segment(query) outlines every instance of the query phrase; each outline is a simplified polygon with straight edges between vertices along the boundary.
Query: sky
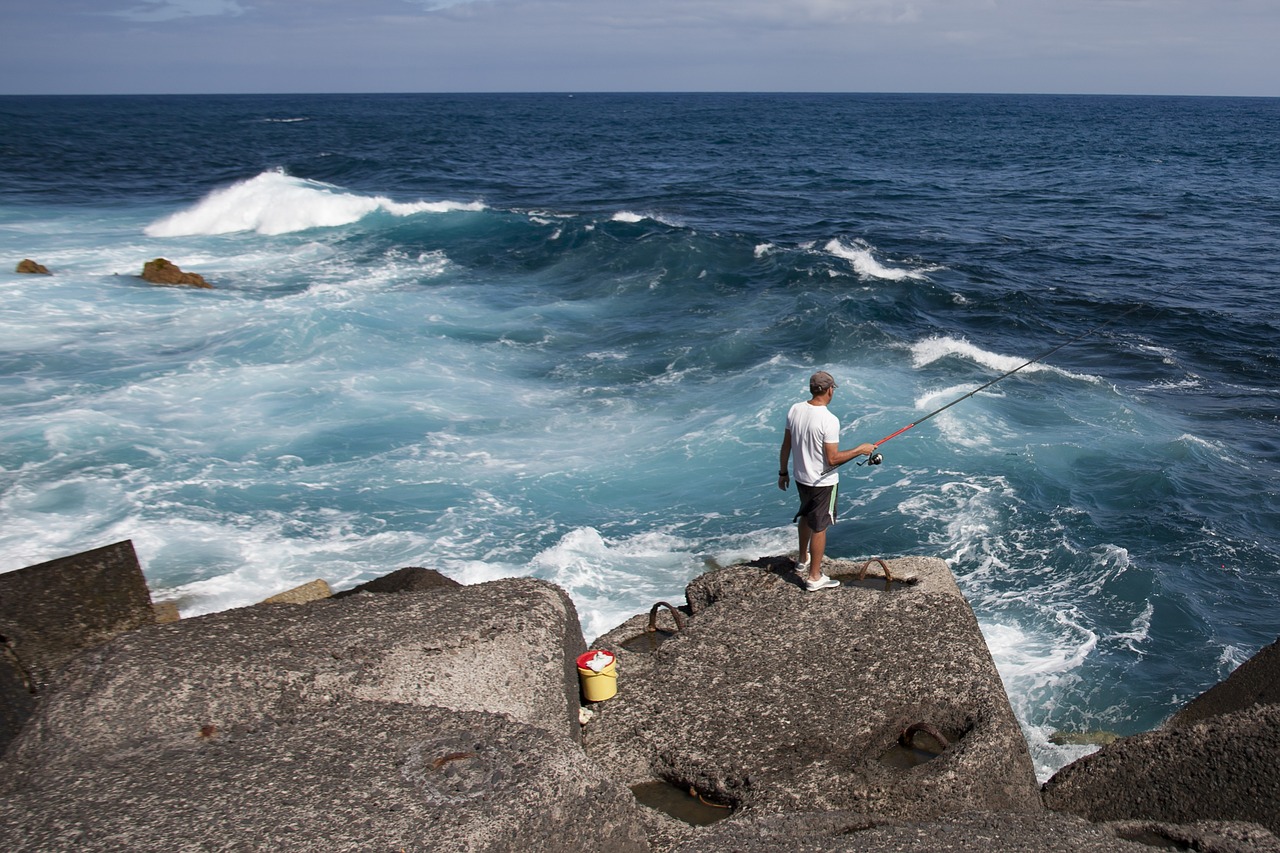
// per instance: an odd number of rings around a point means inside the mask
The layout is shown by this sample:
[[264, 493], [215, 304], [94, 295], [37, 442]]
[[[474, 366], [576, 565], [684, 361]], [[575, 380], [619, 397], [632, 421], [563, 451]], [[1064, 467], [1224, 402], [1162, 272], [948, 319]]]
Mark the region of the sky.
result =
[[1280, 0], [0, 0], [0, 94], [631, 91], [960, 92], [1280, 96]]

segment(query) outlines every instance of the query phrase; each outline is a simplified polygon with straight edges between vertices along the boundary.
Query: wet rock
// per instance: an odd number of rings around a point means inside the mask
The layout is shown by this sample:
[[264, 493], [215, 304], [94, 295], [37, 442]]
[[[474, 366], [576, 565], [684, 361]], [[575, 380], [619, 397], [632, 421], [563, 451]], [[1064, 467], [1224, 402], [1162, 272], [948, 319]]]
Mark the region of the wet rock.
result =
[[156, 624], [164, 624], [179, 621], [181, 617], [177, 601], [163, 601], [153, 603], [153, 611]]
[[[689, 623], [652, 651], [628, 650], [635, 620], [595, 642], [618, 655], [618, 695], [595, 706], [597, 714], [583, 732], [587, 752], [627, 785], [661, 778], [742, 810], [777, 814], [849, 809], [868, 815], [922, 819], [977, 810], [1035, 813], [1042, 808], [1029, 752], [975, 619], [943, 560], [920, 558], [890, 560], [893, 577], [910, 579], [889, 593], [873, 586], [806, 592], [785, 557], [711, 571], [688, 585]], [[943, 733], [950, 743], [934, 761], [906, 770], [885, 761], [905, 728], [923, 721]], [[825, 567], [832, 576], [853, 577], [859, 566], [833, 560]]]
[[50, 271], [44, 266], [30, 259], [24, 259], [16, 265], [15, 272], [21, 274], [32, 274], [51, 275]]
[[140, 278], [153, 284], [190, 286], [200, 288], [213, 288], [201, 275], [182, 271], [178, 266], [163, 258], [158, 258], [151, 261], [145, 262]]

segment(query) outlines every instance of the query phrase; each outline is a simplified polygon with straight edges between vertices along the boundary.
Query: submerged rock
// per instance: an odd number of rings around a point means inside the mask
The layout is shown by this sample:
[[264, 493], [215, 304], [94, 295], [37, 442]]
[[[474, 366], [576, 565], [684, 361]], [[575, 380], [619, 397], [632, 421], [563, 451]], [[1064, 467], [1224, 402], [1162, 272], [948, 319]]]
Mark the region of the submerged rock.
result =
[[145, 263], [140, 278], [153, 284], [190, 286], [200, 288], [213, 288], [201, 275], [182, 271], [178, 266], [162, 257]]
[[50, 271], [44, 266], [30, 259], [24, 259], [17, 264], [15, 272], [21, 274], [34, 274], [51, 275]]
[[1120, 737], [1116, 734], [1108, 731], [1099, 731], [1077, 732], [1057, 731], [1050, 735], [1049, 742], [1057, 745], [1078, 746], [1101, 746], [1114, 742]]

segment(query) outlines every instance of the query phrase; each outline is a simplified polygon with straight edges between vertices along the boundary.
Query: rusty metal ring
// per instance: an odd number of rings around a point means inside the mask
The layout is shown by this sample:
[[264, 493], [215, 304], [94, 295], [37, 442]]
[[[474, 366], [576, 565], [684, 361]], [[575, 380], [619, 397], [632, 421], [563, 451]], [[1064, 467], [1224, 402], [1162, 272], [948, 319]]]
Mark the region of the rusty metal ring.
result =
[[899, 736], [898, 740], [901, 746], [912, 748], [912, 739], [917, 732], [923, 732], [934, 738], [944, 751], [950, 746], [948, 739], [935, 727], [925, 722], [917, 722], [906, 727]]
[[677, 630], [684, 630], [685, 626], [685, 618], [683, 613], [669, 603], [664, 601], [659, 601], [653, 605], [650, 611], [648, 626], [646, 632], [657, 632], [657, 616], [660, 607], [666, 607], [671, 613]]

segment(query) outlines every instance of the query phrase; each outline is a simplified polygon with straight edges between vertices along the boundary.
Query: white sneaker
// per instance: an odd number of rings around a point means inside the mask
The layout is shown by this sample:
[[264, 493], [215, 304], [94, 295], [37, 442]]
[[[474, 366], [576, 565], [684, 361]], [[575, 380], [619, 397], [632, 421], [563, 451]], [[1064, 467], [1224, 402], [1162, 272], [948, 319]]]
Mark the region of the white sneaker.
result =
[[807, 591], [812, 592], [818, 591], [823, 589], [841, 587], [840, 581], [831, 578], [824, 573], [816, 580], [810, 580], [806, 581], [806, 587]]
[[806, 576], [808, 573], [809, 565], [809, 561], [805, 560], [804, 562], [797, 562], [795, 568], [796, 573], [802, 576]]

